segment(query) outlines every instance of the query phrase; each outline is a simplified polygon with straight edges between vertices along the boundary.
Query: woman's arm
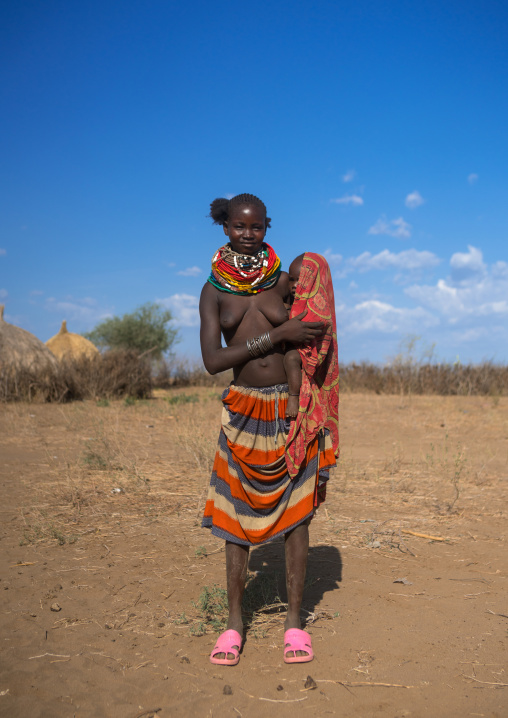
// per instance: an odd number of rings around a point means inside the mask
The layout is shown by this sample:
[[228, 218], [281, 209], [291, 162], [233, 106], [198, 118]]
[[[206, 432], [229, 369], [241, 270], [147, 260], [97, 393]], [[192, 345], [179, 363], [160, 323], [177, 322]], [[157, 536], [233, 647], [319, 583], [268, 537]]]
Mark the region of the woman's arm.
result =
[[307, 309], [300, 313], [300, 314], [284, 323], [274, 328], [269, 332], [272, 343], [275, 344], [285, 341], [295, 345], [307, 344], [315, 338], [323, 333], [326, 322], [305, 322], [303, 320], [307, 313]]
[[[217, 300], [217, 290], [209, 283], [205, 283], [201, 295], [199, 308], [201, 320], [200, 336], [202, 356], [205, 367], [210, 374], [215, 374], [245, 363], [252, 358], [245, 342], [226, 347], [222, 347], [219, 311], [219, 306]], [[304, 311], [298, 316], [269, 331], [269, 335], [273, 345], [286, 341], [296, 344], [305, 344], [322, 333], [323, 322], [302, 322], [303, 317], [308, 312]]]
[[221, 332], [219, 314], [219, 306], [215, 289], [208, 281], [204, 286], [201, 294], [199, 308], [201, 322], [200, 333], [200, 339], [203, 362], [207, 371], [212, 375], [247, 362], [251, 357], [245, 342], [227, 347], [223, 347], [221, 341]]

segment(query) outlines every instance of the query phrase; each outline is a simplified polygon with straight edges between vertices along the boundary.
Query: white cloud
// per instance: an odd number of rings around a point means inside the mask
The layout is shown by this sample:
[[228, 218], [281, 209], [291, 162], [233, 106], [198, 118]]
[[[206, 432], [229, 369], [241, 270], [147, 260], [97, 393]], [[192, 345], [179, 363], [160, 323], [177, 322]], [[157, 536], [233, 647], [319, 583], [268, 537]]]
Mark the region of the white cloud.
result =
[[351, 333], [358, 334], [366, 332], [377, 332], [385, 334], [409, 333], [414, 332], [423, 327], [431, 327], [439, 324], [439, 319], [429, 312], [421, 307], [411, 308], [404, 308], [396, 307], [386, 302], [371, 299], [357, 304], [353, 307], [337, 306], [335, 311], [340, 319], [340, 324], [341, 333]]
[[363, 198], [357, 195], [345, 195], [344, 197], [338, 198], [334, 198], [330, 200], [332, 203], [341, 204], [351, 204], [354, 206], [360, 206], [364, 204]]
[[166, 298], [155, 300], [160, 304], [168, 308], [172, 311], [175, 322], [177, 325], [190, 327], [199, 326], [199, 297], [186, 294], [176, 294]]
[[409, 209], [414, 209], [422, 205], [426, 201], [416, 189], [415, 191], [407, 195], [405, 200], [405, 204]]
[[323, 252], [323, 255], [326, 259], [329, 264], [333, 266], [337, 266], [338, 265], [342, 262], [343, 258], [341, 254], [334, 254], [331, 249], [328, 249]]
[[[467, 250], [450, 254], [445, 263], [432, 252], [413, 249], [401, 252], [392, 252], [386, 249], [375, 254], [364, 252], [355, 257], [343, 257], [329, 249], [324, 253], [331, 265], [335, 264], [334, 277], [347, 278], [347, 283], [336, 287], [338, 333], [343, 337], [343, 354], [349, 360], [358, 358], [360, 353], [376, 362], [381, 360], [380, 352], [391, 357], [400, 341], [409, 335], [420, 335], [425, 346], [436, 345], [436, 355], [440, 360], [453, 361], [458, 355], [462, 361], [481, 361], [488, 357], [506, 363], [508, 353], [508, 261], [501, 260], [488, 264], [479, 248], [468, 245]], [[378, 288], [372, 281], [366, 282], [362, 275], [373, 270], [384, 271], [382, 284]], [[420, 272], [439, 272], [431, 284], [415, 278]], [[397, 286], [397, 273], [411, 282], [401, 291]]]
[[7, 254], [6, 249], [0, 248], [0, 256], [3, 256]]
[[419, 251], [412, 249], [394, 253], [386, 249], [373, 256], [370, 252], [365, 252], [357, 257], [350, 258], [346, 260], [346, 266], [350, 271], [355, 269], [363, 273], [372, 270], [383, 270], [393, 268], [401, 270], [415, 270], [431, 268], [438, 265], [441, 261], [434, 253], [427, 251]]
[[467, 179], [470, 185], [472, 185], [476, 183], [479, 177], [478, 174], [474, 173], [472, 173], [468, 175]]
[[387, 221], [385, 217], [381, 217], [368, 231], [369, 234], [379, 235], [380, 234], [384, 234], [398, 238], [410, 238], [412, 226], [401, 217], [390, 221]]
[[480, 250], [468, 244], [468, 253], [457, 253], [453, 254], [450, 260], [451, 274], [451, 280], [457, 284], [464, 284], [471, 280], [475, 280], [486, 275], [486, 266], [483, 261], [483, 254]]
[[448, 319], [451, 324], [464, 320], [471, 321], [480, 317], [504, 318], [508, 317], [508, 265], [504, 262], [498, 262], [489, 268], [484, 262], [482, 252], [477, 248], [469, 246], [467, 253], [455, 253], [450, 260], [451, 275], [445, 279], [439, 279], [435, 285], [414, 285], [406, 289], [405, 293], [420, 303], [436, 310]]
[[460, 331], [454, 331], [452, 335], [455, 342], [460, 343], [476, 342], [479, 340], [488, 336], [491, 330], [486, 327], [478, 327]]
[[508, 263], [503, 261], [497, 261], [492, 267], [492, 276], [495, 278], [504, 279], [504, 278], [508, 279]]
[[[331, 249], [327, 249], [322, 253], [332, 268], [337, 268], [333, 275], [337, 278], [343, 278], [354, 272], [364, 273], [374, 270], [396, 270], [400, 272], [411, 273], [430, 269], [440, 264], [442, 260], [433, 253], [428, 251], [419, 251], [415, 249], [406, 250], [396, 253], [386, 249], [374, 255], [367, 251], [355, 257], [350, 257], [344, 260], [342, 255], [333, 253]], [[498, 271], [504, 271], [501, 266]], [[403, 277], [397, 276], [396, 280]]]
[[[65, 319], [77, 322], [88, 327], [92, 326], [99, 321], [112, 316], [112, 311], [99, 306], [97, 300], [88, 296], [77, 300], [72, 297], [67, 297], [63, 300], [58, 300], [53, 297], [48, 297], [45, 303], [46, 310], [60, 315], [61, 319]], [[70, 331], [73, 331], [71, 326]]]
[[5, 289], [0, 289], [0, 299], [6, 298], [8, 295], [8, 291]]
[[166, 266], [170, 268], [172, 268], [176, 266], [176, 263], [174, 262], [165, 262]]
[[352, 169], [346, 172], [342, 177], [342, 179], [344, 183], [348, 183], [352, 181], [355, 177], [356, 175], [356, 171]]
[[30, 296], [40, 296], [44, 294], [44, 291], [40, 290], [33, 290], [30, 292]]
[[503, 289], [504, 294], [500, 297], [500, 288], [494, 286], [489, 279], [481, 280], [478, 284], [466, 287], [453, 287], [445, 279], [440, 279], [435, 286], [425, 285], [421, 286], [415, 285], [406, 289], [406, 294], [421, 303], [438, 311], [445, 316], [453, 323], [465, 318], [484, 317], [491, 315], [508, 315], [508, 301], [504, 298], [508, 290], [506, 283]]
[[178, 272], [177, 274], [181, 276], [190, 277], [195, 277], [199, 276], [202, 272], [202, 269], [196, 266], [192, 266]]
[[235, 195], [230, 193], [226, 193], [225, 196], [225, 198], [229, 200], [233, 198]]

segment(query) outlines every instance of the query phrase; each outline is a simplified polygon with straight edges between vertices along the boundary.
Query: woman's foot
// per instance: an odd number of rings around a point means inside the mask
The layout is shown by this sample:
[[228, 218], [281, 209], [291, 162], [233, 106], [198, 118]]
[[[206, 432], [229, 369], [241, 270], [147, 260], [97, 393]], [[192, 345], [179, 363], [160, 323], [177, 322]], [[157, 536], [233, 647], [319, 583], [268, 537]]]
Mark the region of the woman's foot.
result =
[[310, 636], [307, 632], [297, 628], [292, 628], [285, 631], [284, 638], [284, 661], [287, 663], [303, 663], [312, 661], [314, 656]]
[[213, 664], [224, 665], [236, 665], [239, 661], [239, 654], [242, 643], [242, 635], [234, 629], [230, 629], [223, 632], [219, 637], [210, 655], [210, 660]]
[[[226, 631], [220, 636], [212, 652], [210, 659], [213, 663], [219, 662], [224, 665], [237, 665], [239, 658], [233, 663], [228, 663], [236, 658], [236, 652], [239, 652], [242, 644], [243, 636], [243, 623], [241, 619], [229, 617]], [[231, 632], [237, 633], [234, 644], [227, 645], [221, 642], [222, 637]], [[226, 653], [217, 651], [220, 641], [221, 643], [220, 648], [226, 649], [229, 647], [235, 651]], [[238, 641], [238, 636], [240, 637], [240, 641]], [[212, 657], [217, 660], [212, 660]], [[222, 661], [228, 661], [225, 663]]]
[[[287, 632], [296, 629], [308, 636], [309, 635], [301, 630], [301, 621], [299, 615], [292, 615], [288, 614], [284, 625], [285, 633], [284, 644], [285, 642], [284, 652], [285, 660], [288, 658], [303, 658], [304, 661], [290, 661], [293, 662], [302, 662], [313, 659], [308, 658], [309, 652], [304, 649], [294, 651], [287, 648], [287, 643], [286, 638]], [[309, 641], [310, 643], [310, 636]]]

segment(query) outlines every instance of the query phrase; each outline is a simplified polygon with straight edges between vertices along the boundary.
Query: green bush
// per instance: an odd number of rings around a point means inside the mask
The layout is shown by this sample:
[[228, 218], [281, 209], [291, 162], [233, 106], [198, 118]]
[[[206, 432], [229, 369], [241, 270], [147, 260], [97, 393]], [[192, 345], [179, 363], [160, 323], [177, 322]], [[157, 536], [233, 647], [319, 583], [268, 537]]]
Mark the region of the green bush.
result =
[[112, 317], [104, 320], [84, 336], [101, 349], [127, 349], [134, 350], [141, 354], [149, 353], [152, 358], [160, 359], [163, 354], [170, 351], [178, 339], [176, 331], [167, 325], [173, 318], [171, 312], [155, 303], [146, 303], [135, 310], [120, 317]]

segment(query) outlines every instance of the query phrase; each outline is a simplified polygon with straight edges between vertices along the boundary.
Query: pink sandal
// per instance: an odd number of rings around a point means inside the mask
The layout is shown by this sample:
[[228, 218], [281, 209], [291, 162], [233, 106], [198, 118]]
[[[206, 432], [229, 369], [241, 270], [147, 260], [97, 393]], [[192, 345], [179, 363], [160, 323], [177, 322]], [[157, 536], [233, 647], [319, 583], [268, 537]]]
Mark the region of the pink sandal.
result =
[[[219, 637], [210, 655], [210, 660], [213, 664], [231, 666], [236, 665], [239, 661], [240, 657], [239, 652], [242, 645], [242, 637], [238, 632], [232, 629], [229, 629], [222, 633]], [[215, 658], [214, 656], [220, 653], [226, 654], [224, 658]], [[235, 658], [231, 659], [226, 658], [228, 654], [233, 654]]]
[[[300, 629], [288, 629], [284, 635], [284, 663], [303, 663], [312, 661], [314, 657], [311, 642], [311, 637], [307, 632]], [[304, 651], [308, 655], [299, 656], [295, 655], [297, 651]], [[291, 651], [294, 656], [287, 656]]]

